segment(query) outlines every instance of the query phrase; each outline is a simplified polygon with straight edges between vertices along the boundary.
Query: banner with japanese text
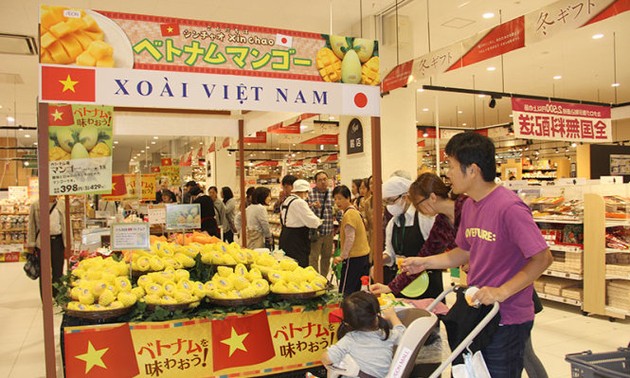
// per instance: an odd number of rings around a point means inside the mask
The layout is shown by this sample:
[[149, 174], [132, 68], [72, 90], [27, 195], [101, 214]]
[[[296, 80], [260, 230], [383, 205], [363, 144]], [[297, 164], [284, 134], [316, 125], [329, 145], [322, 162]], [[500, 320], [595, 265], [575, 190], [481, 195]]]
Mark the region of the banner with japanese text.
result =
[[57, 195], [97, 193], [107, 193], [111, 191], [112, 155], [113, 106], [106, 106], [69, 104], [51, 104], [48, 108], [49, 140], [50, 195]]
[[[378, 115], [380, 64], [378, 44], [376, 40], [226, 23], [42, 5], [40, 9], [41, 48], [40, 97], [42, 102], [78, 102], [147, 107], [197, 109], [223, 109], [274, 110], [339, 114]], [[341, 88], [348, 86], [359, 86], [348, 91]], [[235, 80], [221, 80], [228, 76]], [[72, 83], [74, 90], [67, 90]]]
[[595, 143], [612, 142], [611, 107], [598, 106], [517, 98], [512, 98], [512, 104], [514, 128], [514, 137], [525, 139], [539, 139]]
[[193, 377], [202, 376], [241, 377], [272, 376], [280, 372], [304, 369], [319, 364], [322, 352], [336, 341], [336, 324], [329, 323], [329, 313], [337, 306], [329, 306], [315, 311], [305, 311], [300, 307], [295, 307], [293, 311], [261, 310], [238, 315], [230, 315], [222, 320], [198, 319], [93, 326], [69, 327], [64, 329], [67, 371], [75, 373], [73, 377], [111, 376], [142, 377]]
[[[131, 174], [115, 174], [111, 176], [112, 186], [111, 194], [104, 194], [103, 198], [110, 201], [119, 201], [129, 199], [140, 199], [143, 201], [155, 201], [157, 189], [156, 182], [156, 174], [143, 174], [139, 175]], [[138, 180], [139, 178], [141, 190], [137, 190]]]

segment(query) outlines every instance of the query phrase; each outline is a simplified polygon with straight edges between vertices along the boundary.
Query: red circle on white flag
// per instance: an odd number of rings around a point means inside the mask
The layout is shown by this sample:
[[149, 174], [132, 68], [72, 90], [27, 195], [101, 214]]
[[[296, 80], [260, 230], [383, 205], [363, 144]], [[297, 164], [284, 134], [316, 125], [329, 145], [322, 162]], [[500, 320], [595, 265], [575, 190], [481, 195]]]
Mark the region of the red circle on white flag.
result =
[[289, 41], [287, 39], [286, 37], [282, 37], [281, 40], [282, 43], [285, 44]]
[[359, 108], [363, 108], [367, 105], [368, 101], [368, 100], [367, 96], [363, 93], [360, 92], [360, 93], [355, 94], [354, 98], [354, 102], [357, 107]]

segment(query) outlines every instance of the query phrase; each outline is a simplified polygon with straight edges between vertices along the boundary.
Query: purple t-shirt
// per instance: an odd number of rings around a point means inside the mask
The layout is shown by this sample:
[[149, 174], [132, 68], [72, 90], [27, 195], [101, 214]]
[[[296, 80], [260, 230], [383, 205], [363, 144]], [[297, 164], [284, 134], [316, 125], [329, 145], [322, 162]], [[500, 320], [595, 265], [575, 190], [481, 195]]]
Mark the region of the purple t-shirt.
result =
[[[509, 280], [520, 271], [530, 258], [548, 247], [532, 217], [530, 209], [515, 193], [500, 185], [484, 198], [476, 203], [471, 197], [464, 204], [456, 241], [460, 248], [470, 252], [468, 285], [480, 287], [498, 287]], [[506, 300], [500, 305], [501, 324], [521, 324], [534, 319], [534, 311], [532, 298], [534, 286], [530, 285]]]

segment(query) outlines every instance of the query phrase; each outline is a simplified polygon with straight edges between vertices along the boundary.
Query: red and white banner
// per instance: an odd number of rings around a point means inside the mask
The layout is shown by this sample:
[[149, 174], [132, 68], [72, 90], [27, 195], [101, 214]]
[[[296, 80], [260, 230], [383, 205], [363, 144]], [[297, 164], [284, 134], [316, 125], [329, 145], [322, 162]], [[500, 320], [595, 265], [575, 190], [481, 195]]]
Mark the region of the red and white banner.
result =
[[434, 127], [422, 127], [417, 129], [417, 138], [434, 139], [435, 139], [437, 135], [436, 128]]
[[305, 144], [326, 145], [338, 145], [338, 135], [328, 134], [323, 134], [316, 137], [301, 142], [301, 144]]
[[515, 137], [525, 139], [536, 139], [589, 142], [595, 143], [612, 142], [611, 108], [607, 107], [579, 104], [513, 98], [512, 102], [514, 129]]
[[267, 128], [267, 132], [274, 134], [300, 134], [300, 123], [295, 123], [284, 126], [282, 122], [280, 122]]
[[244, 138], [244, 143], [266, 143], [267, 141], [267, 136], [266, 132], [262, 131], [258, 131], [260, 132], [256, 132], [255, 136], [249, 136]]

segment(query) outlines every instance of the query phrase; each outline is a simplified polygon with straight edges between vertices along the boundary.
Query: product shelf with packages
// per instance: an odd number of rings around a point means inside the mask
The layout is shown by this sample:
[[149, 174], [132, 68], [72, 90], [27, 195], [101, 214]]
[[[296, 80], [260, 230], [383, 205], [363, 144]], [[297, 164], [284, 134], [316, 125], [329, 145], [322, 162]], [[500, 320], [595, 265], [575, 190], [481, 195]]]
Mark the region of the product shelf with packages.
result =
[[[150, 367], [173, 358], [180, 359], [176, 348], [165, 348], [155, 351], [156, 345], [174, 345], [185, 338], [190, 368], [186, 372], [194, 376], [213, 376], [248, 371], [244, 376], [258, 376], [317, 367], [322, 351], [336, 340], [336, 325], [329, 323], [328, 313], [338, 307], [341, 297], [331, 289], [327, 280], [312, 268], [302, 268], [293, 260], [282, 255], [242, 248], [236, 243], [229, 244], [200, 233], [184, 235], [175, 233], [172, 240], [151, 236], [150, 250], [82, 253], [73, 260], [71, 272], [64, 278], [64, 285], [56, 300], [65, 312], [63, 323], [66, 355], [71, 355], [81, 336], [98, 327], [112, 334], [104, 336], [129, 335], [134, 337], [122, 337], [120, 348], [129, 352], [120, 358], [133, 361], [135, 375], [152, 376]], [[66, 370], [69, 375], [74, 369], [73, 359], [66, 359]]]
[[0, 262], [14, 262], [21, 261], [21, 254], [24, 250], [28, 224], [28, 218], [30, 203], [29, 199], [2, 199], [0, 202]]

